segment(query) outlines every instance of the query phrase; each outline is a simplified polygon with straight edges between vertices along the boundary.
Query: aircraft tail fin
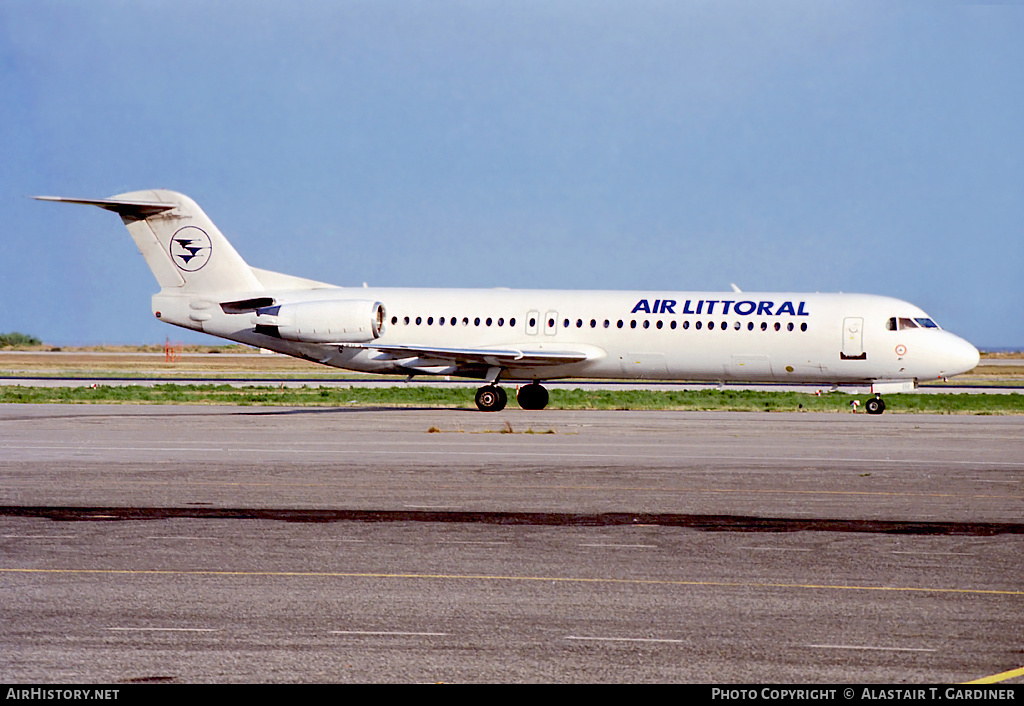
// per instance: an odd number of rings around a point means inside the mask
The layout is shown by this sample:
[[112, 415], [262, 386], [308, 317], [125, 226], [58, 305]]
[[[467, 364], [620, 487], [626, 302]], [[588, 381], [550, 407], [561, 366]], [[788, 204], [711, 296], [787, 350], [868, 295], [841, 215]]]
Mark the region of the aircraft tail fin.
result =
[[83, 199], [59, 197], [35, 197], [41, 200], [92, 205], [117, 213], [122, 219], [162, 289], [190, 293], [223, 292], [258, 292], [264, 289], [262, 283], [209, 218], [192, 199], [179, 193], [165, 190], [148, 190], [122, 194], [106, 199]]

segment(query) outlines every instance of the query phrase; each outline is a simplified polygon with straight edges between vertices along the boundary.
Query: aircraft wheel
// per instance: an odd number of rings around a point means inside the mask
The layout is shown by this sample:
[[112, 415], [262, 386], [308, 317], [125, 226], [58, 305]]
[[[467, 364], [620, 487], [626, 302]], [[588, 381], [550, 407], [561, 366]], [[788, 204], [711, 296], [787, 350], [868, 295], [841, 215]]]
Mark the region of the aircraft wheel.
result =
[[507, 403], [507, 395], [503, 388], [493, 385], [487, 385], [478, 389], [476, 393], [475, 400], [479, 410], [486, 412], [497, 412], [503, 410]]
[[865, 403], [865, 409], [868, 414], [882, 414], [885, 409], [885, 404], [881, 397], [875, 397], [867, 400]]
[[517, 400], [521, 408], [525, 410], [541, 410], [545, 408], [549, 401], [549, 393], [543, 386], [538, 383], [531, 383], [520, 388], [517, 394]]

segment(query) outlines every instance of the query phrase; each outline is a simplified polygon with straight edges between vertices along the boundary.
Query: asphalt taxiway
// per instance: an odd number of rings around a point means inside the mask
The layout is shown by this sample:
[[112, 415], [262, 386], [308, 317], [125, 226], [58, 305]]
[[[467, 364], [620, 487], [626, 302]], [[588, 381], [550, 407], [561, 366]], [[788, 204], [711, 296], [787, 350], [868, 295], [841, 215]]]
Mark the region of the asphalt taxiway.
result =
[[961, 682], [1019, 669], [1024, 628], [1024, 512], [1024, 418], [988, 416], [562, 411], [485, 413], [443, 409], [329, 409], [143, 406], [3, 405], [0, 409], [0, 617], [0, 674], [6, 682], [539, 681], [856, 682]]

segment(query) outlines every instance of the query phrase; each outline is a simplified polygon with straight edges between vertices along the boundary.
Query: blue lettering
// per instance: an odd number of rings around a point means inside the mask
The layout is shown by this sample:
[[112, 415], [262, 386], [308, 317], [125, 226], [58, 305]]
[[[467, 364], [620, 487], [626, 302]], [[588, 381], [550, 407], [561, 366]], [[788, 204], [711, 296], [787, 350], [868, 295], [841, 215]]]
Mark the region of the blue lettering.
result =
[[[680, 314], [700, 315], [707, 303], [707, 314], [711, 315], [715, 314], [715, 304], [722, 304], [721, 315], [728, 315], [731, 309], [734, 314], [744, 316], [754, 314], [762, 316], [769, 315], [780, 316], [786, 314], [794, 316], [809, 316], [810, 314], [806, 309], [806, 301], [800, 301], [795, 308], [792, 301], [784, 302], [773, 312], [775, 305], [773, 301], [761, 301], [756, 303], [749, 300], [740, 301], [726, 300], [696, 300], [696, 310], [692, 309], [693, 300], [685, 300]], [[676, 314], [677, 301], [670, 299], [655, 299], [653, 304], [646, 299], [640, 299], [630, 313], [667, 314]]]

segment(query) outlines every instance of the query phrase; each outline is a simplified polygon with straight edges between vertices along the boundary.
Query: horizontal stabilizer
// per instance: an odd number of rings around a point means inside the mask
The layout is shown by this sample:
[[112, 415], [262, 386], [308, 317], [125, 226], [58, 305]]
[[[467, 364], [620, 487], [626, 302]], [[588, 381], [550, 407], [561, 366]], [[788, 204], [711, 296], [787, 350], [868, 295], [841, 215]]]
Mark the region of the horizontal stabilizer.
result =
[[178, 204], [107, 199], [80, 199], [63, 197], [43, 196], [38, 196], [33, 198], [39, 200], [97, 206], [106, 210], [114, 212], [123, 217], [133, 220], [142, 220], [151, 216], [176, 208]]

